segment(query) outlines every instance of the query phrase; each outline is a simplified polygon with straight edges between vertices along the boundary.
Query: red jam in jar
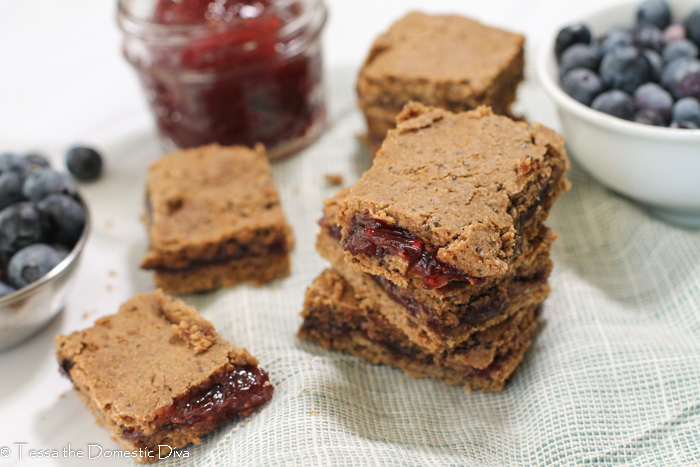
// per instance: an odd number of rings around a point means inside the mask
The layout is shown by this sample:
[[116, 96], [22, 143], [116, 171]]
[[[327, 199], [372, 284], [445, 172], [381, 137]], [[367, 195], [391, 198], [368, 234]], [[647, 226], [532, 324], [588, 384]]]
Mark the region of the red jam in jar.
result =
[[225, 145], [241, 144], [251, 146], [258, 142], [265, 144], [272, 159], [296, 152], [317, 138], [325, 125], [325, 105], [323, 92], [320, 33], [325, 23], [327, 12], [322, 0], [120, 0], [118, 18], [124, 35], [124, 54], [137, 70], [154, 114], [161, 137], [167, 149], [193, 147], [215, 142]]

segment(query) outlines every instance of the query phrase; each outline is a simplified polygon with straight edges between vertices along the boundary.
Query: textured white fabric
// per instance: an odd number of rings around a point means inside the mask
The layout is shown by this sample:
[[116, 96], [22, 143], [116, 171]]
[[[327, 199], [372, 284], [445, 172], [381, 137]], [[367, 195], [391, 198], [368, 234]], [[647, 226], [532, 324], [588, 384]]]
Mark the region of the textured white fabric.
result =
[[[354, 71], [332, 74], [332, 125], [320, 142], [297, 157], [275, 164], [273, 171], [297, 240], [291, 277], [260, 288], [246, 286], [185, 298], [215, 324], [222, 335], [253, 353], [269, 373], [276, 389], [272, 403], [246, 421], [229, 423], [204, 439], [202, 445], [190, 448], [191, 459], [164, 465], [373, 465], [377, 464], [499, 466], [566, 465], [687, 466], [700, 464], [700, 233], [675, 228], [649, 217], [641, 208], [605, 189], [575, 166], [569, 175], [574, 187], [557, 204], [548, 222], [560, 235], [553, 248], [552, 296], [546, 302], [542, 324], [534, 344], [502, 394], [469, 393], [428, 380], [413, 380], [396, 369], [372, 365], [356, 357], [326, 350], [295, 338], [305, 289], [326, 265], [313, 248], [323, 199], [338, 189], [325, 184], [324, 173], [340, 173], [351, 184], [368, 165], [367, 156], [354, 137], [364, 127], [353, 98]], [[522, 89], [524, 107], [541, 101], [535, 85]]]

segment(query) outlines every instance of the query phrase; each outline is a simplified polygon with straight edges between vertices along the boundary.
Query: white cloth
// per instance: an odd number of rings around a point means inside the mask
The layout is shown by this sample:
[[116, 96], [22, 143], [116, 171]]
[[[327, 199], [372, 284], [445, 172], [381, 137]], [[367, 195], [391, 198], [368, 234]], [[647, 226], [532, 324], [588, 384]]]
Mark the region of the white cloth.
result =
[[[244, 286], [184, 298], [214, 322], [221, 335], [255, 354], [277, 388], [270, 404], [247, 420], [229, 423], [203, 439], [202, 445], [189, 448], [190, 458], [159, 465], [398, 465], [539, 466], [561, 465], [700, 466], [700, 234], [666, 225], [648, 216], [641, 208], [602, 187], [576, 167], [571, 171], [572, 189], [556, 204], [549, 223], [560, 235], [553, 248], [552, 296], [547, 300], [538, 337], [511, 382], [501, 394], [469, 393], [428, 380], [415, 380], [392, 368], [375, 366], [350, 355], [329, 351], [296, 339], [305, 289], [327, 265], [313, 249], [323, 199], [337, 190], [326, 185], [324, 173], [340, 173], [351, 184], [370, 164], [355, 136], [364, 128], [354, 97], [355, 70], [334, 66], [328, 77], [331, 114], [330, 128], [319, 142], [296, 157], [273, 164], [273, 173], [296, 238], [292, 276], [265, 287]], [[53, 336], [89, 326], [97, 316], [113, 313], [132, 294], [153, 290], [151, 275], [137, 268], [146, 247], [145, 230], [137, 218], [142, 212], [145, 167], [159, 152], [151, 120], [132, 71], [118, 55], [119, 32], [105, 26], [114, 18], [101, 2], [80, 1], [81, 16], [51, 0], [20, 2], [0, 1], [2, 57], [10, 62], [0, 77], [0, 93], [7, 113], [0, 114], [2, 149], [47, 151], [57, 166], [66, 147], [76, 140], [97, 144], [106, 154], [105, 178], [80, 187], [92, 210], [94, 230], [85, 252], [77, 283], [64, 312], [30, 341], [0, 356], [0, 447], [23, 441], [36, 449], [86, 448], [88, 442], [118, 449], [73, 393], [69, 381], [59, 375], [52, 349]], [[412, 1], [373, 2], [380, 13], [368, 15], [368, 3], [332, 1], [327, 57], [363, 57], [371, 38]], [[439, 0], [425, 7], [453, 10], [527, 32], [531, 44], [567, 10], [606, 2], [517, 1], [480, 3]], [[548, 101], [531, 81], [521, 88], [520, 106], [528, 116], [549, 124], [557, 122]], [[123, 465], [123, 461], [103, 458], [99, 461], [55, 460], [53, 465]], [[366, 21], [377, 31], [362, 33], [353, 25]], [[363, 41], [353, 50], [355, 34]], [[18, 460], [15, 447], [9, 466]], [[47, 460], [25, 465], [48, 465]]]

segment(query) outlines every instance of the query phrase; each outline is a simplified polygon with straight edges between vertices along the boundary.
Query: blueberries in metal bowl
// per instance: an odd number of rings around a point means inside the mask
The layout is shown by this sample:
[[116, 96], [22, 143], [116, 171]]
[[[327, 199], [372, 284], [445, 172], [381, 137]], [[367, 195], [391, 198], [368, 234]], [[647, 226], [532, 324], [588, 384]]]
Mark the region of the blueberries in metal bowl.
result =
[[44, 277], [66, 257], [80, 239], [86, 226], [86, 211], [70, 178], [52, 169], [47, 159], [37, 153], [24, 156], [8, 153], [0, 154], [0, 297], [8, 295]]
[[630, 18], [629, 28], [615, 28], [595, 38], [587, 24], [579, 23], [565, 27], [559, 31], [554, 46], [562, 89], [575, 100], [594, 109], [622, 119], [648, 125], [693, 129], [700, 127], [700, 111], [696, 105], [700, 99], [700, 8], [696, 9], [686, 18], [673, 18], [667, 0], [644, 0], [638, 5], [635, 18]]

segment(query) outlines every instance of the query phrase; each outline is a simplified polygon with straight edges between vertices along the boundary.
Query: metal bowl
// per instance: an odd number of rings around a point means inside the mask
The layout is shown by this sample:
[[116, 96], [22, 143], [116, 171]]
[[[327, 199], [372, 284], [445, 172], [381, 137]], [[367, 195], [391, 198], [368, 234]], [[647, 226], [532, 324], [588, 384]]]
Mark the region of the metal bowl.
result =
[[47, 274], [37, 281], [7, 296], [0, 298], [0, 352], [23, 341], [35, 333], [48, 323], [64, 306], [69, 292], [76, 278], [76, 273], [85, 244], [89, 235], [91, 221], [88, 206], [78, 193], [77, 198], [85, 210], [85, 227], [80, 238], [69, 254], [55, 267]]

